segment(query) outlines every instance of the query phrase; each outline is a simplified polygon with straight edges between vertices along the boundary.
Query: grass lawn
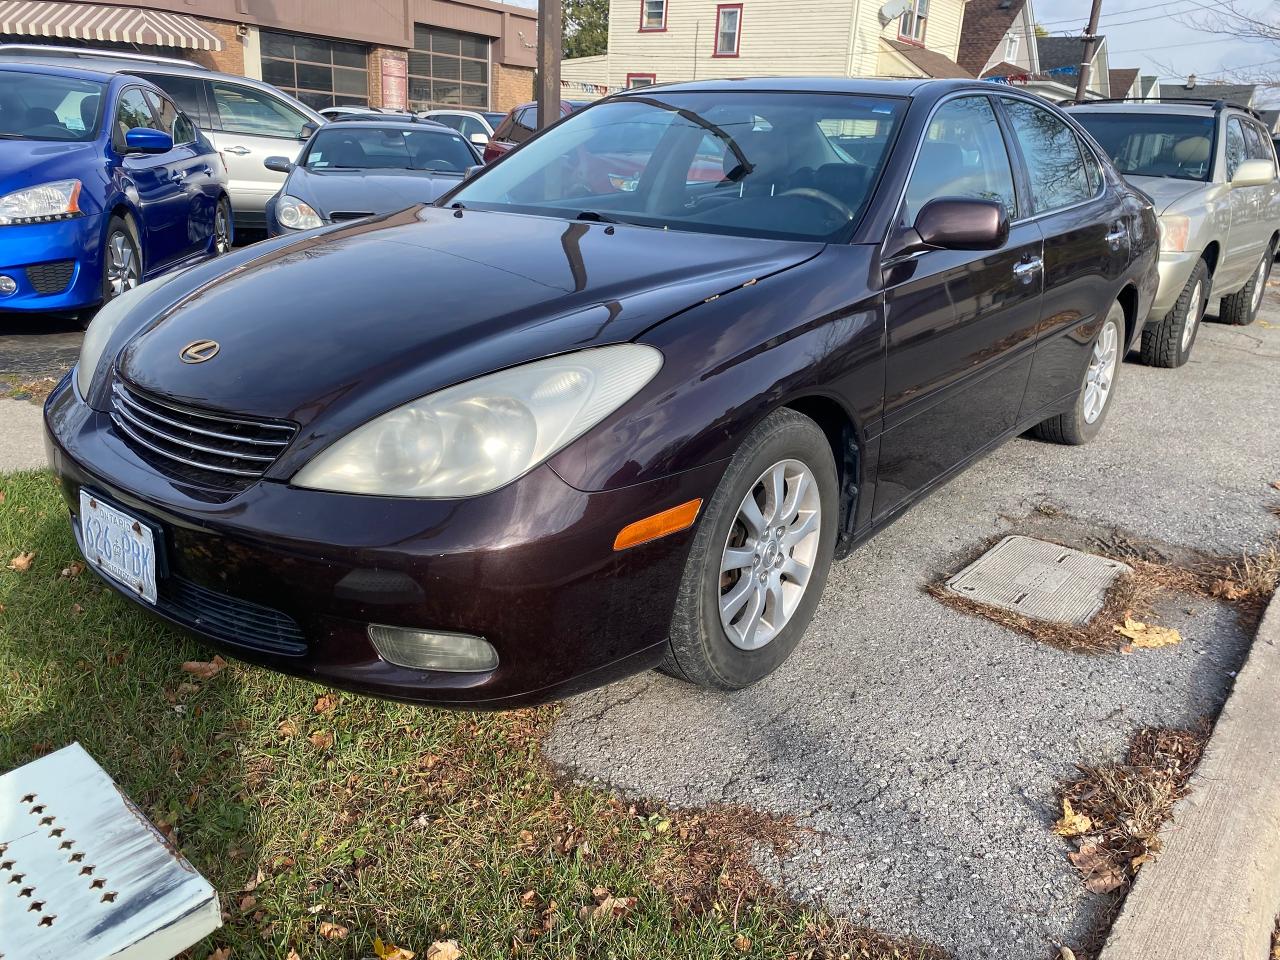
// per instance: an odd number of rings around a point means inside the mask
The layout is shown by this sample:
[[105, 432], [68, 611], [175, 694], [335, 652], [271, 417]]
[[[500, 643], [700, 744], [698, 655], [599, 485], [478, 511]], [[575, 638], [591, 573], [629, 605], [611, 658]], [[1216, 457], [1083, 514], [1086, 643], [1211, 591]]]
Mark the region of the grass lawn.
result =
[[0, 474], [0, 772], [78, 740], [191, 859], [221, 894], [226, 925], [190, 955], [202, 959], [228, 947], [232, 958], [372, 957], [375, 938], [442, 960], [455, 954], [434, 944], [455, 941], [464, 958], [591, 958], [835, 957], [870, 960], [941, 958], [923, 945], [900, 942], [795, 907], [766, 884], [750, 864], [751, 840], [785, 844], [787, 827], [743, 810], [677, 811], [622, 801], [605, 790], [562, 782], [543, 759], [540, 745], [555, 708], [486, 715], [422, 709], [339, 693], [233, 662], [207, 680], [182, 670], [183, 661], [210, 661], [211, 651], [154, 621], [82, 570], [59, 492], [48, 473]]

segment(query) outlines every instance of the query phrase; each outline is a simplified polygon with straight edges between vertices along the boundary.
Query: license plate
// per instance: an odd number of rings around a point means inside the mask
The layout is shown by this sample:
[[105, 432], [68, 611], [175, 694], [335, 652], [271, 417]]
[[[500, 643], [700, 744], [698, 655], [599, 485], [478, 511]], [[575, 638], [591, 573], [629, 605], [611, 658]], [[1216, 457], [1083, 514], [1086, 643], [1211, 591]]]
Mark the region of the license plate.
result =
[[157, 603], [156, 569], [154, 535], [149, 525], [101, 501], [82, 489], [80, 493], [80, 527], [83, 550], [86, 560], [94, 567], [132, 593], [152, 604]]

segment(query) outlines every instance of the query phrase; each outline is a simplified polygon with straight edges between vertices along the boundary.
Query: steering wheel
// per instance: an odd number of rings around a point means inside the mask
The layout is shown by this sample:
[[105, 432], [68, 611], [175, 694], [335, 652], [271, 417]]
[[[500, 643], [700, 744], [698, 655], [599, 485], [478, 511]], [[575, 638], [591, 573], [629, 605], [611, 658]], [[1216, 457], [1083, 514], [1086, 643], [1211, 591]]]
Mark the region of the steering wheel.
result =
[[847, 204], [830, 193], [815, 188], [805, 187], [800, 187], [784, 191], [780, 196], [798, 196], [818, 201], [835, 209], [848, 220], [853, 220], [857, 218], [857, 212]]

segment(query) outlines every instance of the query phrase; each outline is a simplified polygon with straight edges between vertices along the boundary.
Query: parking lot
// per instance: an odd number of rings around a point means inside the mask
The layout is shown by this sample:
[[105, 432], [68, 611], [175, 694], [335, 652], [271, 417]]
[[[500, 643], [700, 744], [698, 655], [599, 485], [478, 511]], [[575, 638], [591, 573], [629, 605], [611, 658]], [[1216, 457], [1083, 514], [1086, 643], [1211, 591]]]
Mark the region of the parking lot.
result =
[[1107, 552], [1139, 548], [1176, 557], [1191, 549], [1232, 556], [1274, 537], [1277, 473], [1280, 336], [1280, 287], [1273, 283], [1260, 321], [1245, 329], [1206, 323], [1190, 364], [1172, 371], [1125, 364], [1115, 408], [1099, 441], [1075, 449], [1021, 439], [1001, 449], [916, 508], [834, 569], [813, 627], [793, 659], [755, 688], [732, 695], [708, 693], [653, 673], [571, 700], [549, 743], [550, 756], [579, 776], [682, 805], [741, 804], [797, 818], [799, 846], [773, 869], [794, 895], [852, 915], [887, 933], [910, 933], [943, 946], [956, 957], [1039, 958], [1053, 954], [1052, 945], [1078, 945], [1106, 918], [1112, 899], [1087, 893], [1050, 826], [1058, 818], [1054, 788], [1079, 765], [1115, 761], [1141, 726], [1192, 727], [1217, 713], [1252, 639], [1231, 610], [1202, 600], [1173, 603], [1159, 613], [1187, 639], [1177, 647], [1095, 657], [1064, 652], [943, 606], [922, 589], [958, 568], [991, 536], [1019, 530]]

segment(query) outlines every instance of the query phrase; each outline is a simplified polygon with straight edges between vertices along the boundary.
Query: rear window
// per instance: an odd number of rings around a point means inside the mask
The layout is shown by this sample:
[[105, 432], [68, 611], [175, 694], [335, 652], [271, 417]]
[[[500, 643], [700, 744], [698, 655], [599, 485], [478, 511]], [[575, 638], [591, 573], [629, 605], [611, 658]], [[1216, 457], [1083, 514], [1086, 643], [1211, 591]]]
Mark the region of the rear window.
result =
[[1073, 118], [1083, 126], [1106, 151], [1119, 171], [1125, 175], [1157, 177], [1207, 181], [1212, 173], [1214, 118], [1208, 117], [1156, 113], [1073, 111]]
[[437, 130], [414, 129], [401, 124], [378, 127], [355, 127], [343, 122], [324, 127], [314, 136], [303, 163], [310, 170], [340, 169], [396, 169], [456, 173], [461, 173], [477, 163], [474, 155], [464, 140], [456, 133]]

